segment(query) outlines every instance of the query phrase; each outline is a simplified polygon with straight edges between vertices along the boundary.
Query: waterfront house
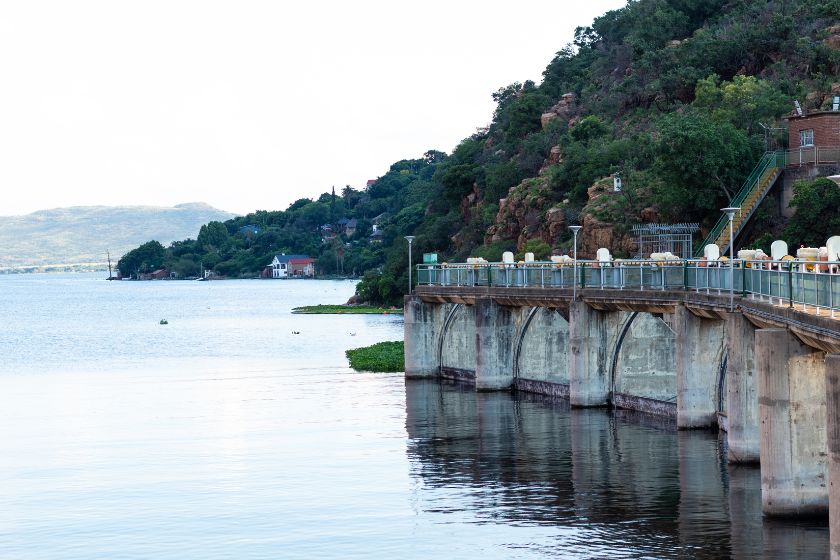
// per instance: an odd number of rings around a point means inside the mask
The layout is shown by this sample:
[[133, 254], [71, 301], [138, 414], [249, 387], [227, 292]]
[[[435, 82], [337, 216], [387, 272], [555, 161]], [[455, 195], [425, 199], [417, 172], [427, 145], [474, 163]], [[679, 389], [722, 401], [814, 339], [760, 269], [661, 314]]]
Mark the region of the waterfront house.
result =
[[291, 255], [281, 254], [275, 256], [271, 264], [272, 274], [271, 278], [309, 277], [314, 277], [314, 267], [315, 259], [311, 258], [306, 255]]

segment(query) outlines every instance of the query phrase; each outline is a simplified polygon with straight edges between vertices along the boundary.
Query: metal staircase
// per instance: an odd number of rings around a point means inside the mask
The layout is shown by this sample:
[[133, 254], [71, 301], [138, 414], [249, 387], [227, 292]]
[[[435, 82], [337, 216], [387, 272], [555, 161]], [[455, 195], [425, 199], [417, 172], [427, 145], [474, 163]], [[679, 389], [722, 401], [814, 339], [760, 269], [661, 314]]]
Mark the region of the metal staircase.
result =
[[[785, 152], [781, 150], [766, 152], [745, 181], [735, 197], [728, 205], [732, 207], [737, 207], [741, 209], [735, 216], [733, 220], [733, 234], [736, 239], [756, 211], [767, 194], [781, 175], [785, 165]], [[709, 244], [716, 244], [720, 249], [721, 256], [729, 252], [729, 234], [728, 219], [724, 214], [712, 229], [707, 237], [695, 251], [695, 257], [702, 257], [704, 247]]]

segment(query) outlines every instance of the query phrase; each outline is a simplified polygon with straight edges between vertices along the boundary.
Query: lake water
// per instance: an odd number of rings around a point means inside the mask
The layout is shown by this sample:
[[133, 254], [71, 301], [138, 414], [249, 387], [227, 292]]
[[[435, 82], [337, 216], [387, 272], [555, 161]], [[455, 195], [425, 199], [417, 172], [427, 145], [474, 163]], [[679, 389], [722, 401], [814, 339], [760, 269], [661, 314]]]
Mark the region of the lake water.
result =
[[461, 386], [430, 381], [406, 382], [401, 374], [360, 374], [348, 369], [344, 349], [403, 337], [400, 316], [303, 316], [289, 314], [295, 305], [344, 302], [354, 290], [351, 281], [104, 282], [101, 275], [0, 275], [0, 444], [0, 559], [256, 558], [826, 558], [829, 534], [825, 522], [781, 522], [761, 519], [759, 469], [727, 467], [723, 440], [711, 432], [677, 432], [672, 425], [644, 415], [598, 410], [570, 410], [564, 402], [506, 394], [479, 394]]

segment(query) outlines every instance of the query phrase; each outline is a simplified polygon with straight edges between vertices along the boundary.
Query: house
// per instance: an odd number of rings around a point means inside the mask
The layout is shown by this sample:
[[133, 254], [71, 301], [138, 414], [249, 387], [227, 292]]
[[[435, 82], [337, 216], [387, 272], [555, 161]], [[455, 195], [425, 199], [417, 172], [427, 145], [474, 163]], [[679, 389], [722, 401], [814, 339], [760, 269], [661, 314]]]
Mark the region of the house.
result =
[[255, 236], [259, 234], [260, 230], [258, 226], [253, 224], [242, 226], [238, 228], [238, 232], [243, 235], [248, 236]]
[[150, 279], [155, 280], [160, 280], [165, 279], [170, 277], [169, 271], [165, 269], [157, 269], [150, 274]]
[[275, 256], [271, 264], [272, 274], [271, 278], [309, 277], [314, 277], [314, 264], [315, 260], [305, 255], [289, 255], [281, 254]]
[[345, 226], [344, 232], [346, 236], [351, 237], [355, 235], [358, 225], [357, 219], [348, 220]]
[[369, 238], [370, 242], [377, 243], [378, 243], [382, 242], [384, 234], [382, 230], [378, 229], [375, 229]]
[[387, 212], [383, 212], [372, 219], [371, 221], [373, 225], [377, 226], [377, 229], [381, 227], [390, 218], [390, 214]]
[[792, 114], [786, 117], [788, 128], [788, 147], [784, 159], [784, 171], [781, 177], [782, 185], [779, 202], [779, 213], [785, 217], [791, 217], [797, 209], [790, 204], [794, 194], [793, 185], [800, 180], [812, 180], [817, 177], [828, 177], [840, 174], [840, 111], [828, 111], [822, 110]]
[[791, 115], [786, 118], [788, 122], [789, 146], [790, 150], [803, 150], [812, 149], [816, 147], [836, 149], [840, 144], [840, 112], [834, 111], [817, 111], [806, 114], [800, 115]]

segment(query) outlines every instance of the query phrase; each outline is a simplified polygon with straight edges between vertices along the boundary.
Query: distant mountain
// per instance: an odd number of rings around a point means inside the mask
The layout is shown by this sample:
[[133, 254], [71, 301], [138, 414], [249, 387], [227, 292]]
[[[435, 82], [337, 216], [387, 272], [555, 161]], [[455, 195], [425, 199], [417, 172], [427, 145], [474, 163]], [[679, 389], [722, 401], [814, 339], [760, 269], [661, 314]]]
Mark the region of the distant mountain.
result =
[[214, 220], [224, 221], [236, 216], [199, 202], [182, 204], [171, 207], [139, 206], [82, 206], [44, 210], [21, 216], [0, 216], [0, 269], [33, 267], [41, 269], [51, 267], [63, 268], [96, 263], [105, 263], [108, 250], [114, 263], [122, 254], [146, 241], [155, 240], [167, 245], [172, 241], [196, 237], [202, 225]]

